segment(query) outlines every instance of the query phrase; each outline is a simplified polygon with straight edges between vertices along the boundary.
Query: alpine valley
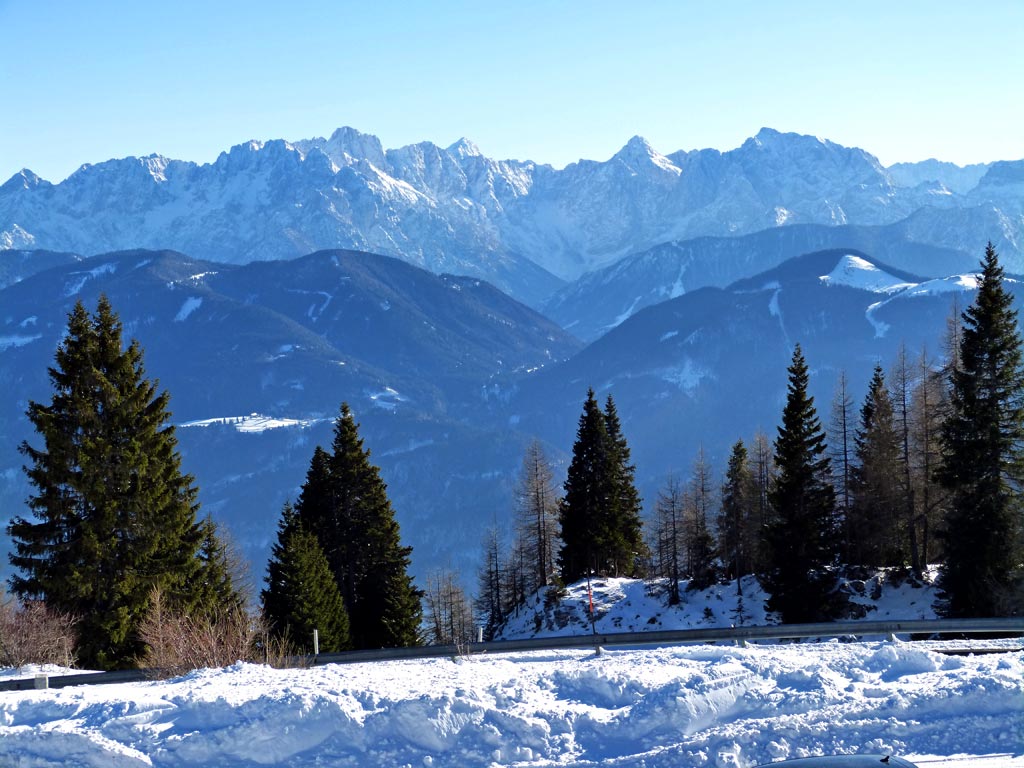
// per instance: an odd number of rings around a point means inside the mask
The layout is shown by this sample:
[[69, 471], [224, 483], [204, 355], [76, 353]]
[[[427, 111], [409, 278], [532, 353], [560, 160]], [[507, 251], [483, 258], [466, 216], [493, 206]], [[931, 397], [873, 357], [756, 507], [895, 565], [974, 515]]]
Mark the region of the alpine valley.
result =
[[[902, 344], [915, 360], [925, 348], [937, 362], [951, 305], [967, 306], [986, 241], [992, 241], [1009, 273], [1024, 272], [1024, 160], [964, 168], [932, 161], [885, 168], [869, 153], [809, 137], [763, 129], [736, 150], [659, 153], [637, 136], [607, 162], [581, 161], [560, 170], [530, 162], [490, 160], [465, 139], [446, 149], [427, 143], [385, 151], [376, 138], [344, 127], [327, 139], [243, 143], [206, 166], [149, 155], [86, 166], [54, 185], [25, 169], [0, 189], [0, 304], [0, 519], [21, 513], [28, 493], [17, 445], [35, 437], [24, 414], [29, 401], [49, 398], [48, 370], [71, 308], [80, 297], [90, 310], [104, 293], [144, 350], [147, 373], [168, 390], [185, 468], [197, 478], [203, 510], [226, 524], [261, 576], [282, 503], [297, 494], [315, 444], [326, 444], [341, 401], [349, 402], [386, 482], [418, 575], [446, 565], [471, 576], [485, 528], [508, 521], [517, 471], [527, 442], [538, 436], [563, 470], [587, 388], [615, 397], [645, 499], [652, 502], [669, 472], [687, 473], [699, 450], [719, 469], [733, 443], [760, 430], [772, 436], [781, 412], [792, 345], [800, 342], [812, 370], [812, 390], [824, 421], [839, 371], [847, 372], [853, 397], [861, 397], [876, 361], [889, 366]], [[1024, 289], [1009, 281], [1020, 305]]]

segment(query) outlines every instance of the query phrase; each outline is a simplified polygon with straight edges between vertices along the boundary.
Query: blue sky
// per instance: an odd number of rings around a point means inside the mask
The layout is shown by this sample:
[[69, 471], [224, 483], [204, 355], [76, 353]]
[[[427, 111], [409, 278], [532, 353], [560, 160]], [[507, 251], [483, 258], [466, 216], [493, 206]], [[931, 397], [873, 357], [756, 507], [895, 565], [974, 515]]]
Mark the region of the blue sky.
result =
[[858, 2], [651, 2], [628, 5], [622, 2], [390, 2], [263, 2], [0, 0], [0, 104], [0, 183], [24, 166], [56, 182], [83, 163], [151, 153], [203, 162], [248, 139], [306, 139], [348, 125], [379, 136], [387, 148], [424, 140], [446, 145], [466, 135], [491, 157], [529, 159], [561, 166], [581, 158], [606, 159], [637, 133], [662, 152], [709, 147], [732, 149], [763, 126], [811, 134], [869, 150], [886, 163], [932, 157], [963, 163], [1024, 158], [1024, 3], [1019, 0]]

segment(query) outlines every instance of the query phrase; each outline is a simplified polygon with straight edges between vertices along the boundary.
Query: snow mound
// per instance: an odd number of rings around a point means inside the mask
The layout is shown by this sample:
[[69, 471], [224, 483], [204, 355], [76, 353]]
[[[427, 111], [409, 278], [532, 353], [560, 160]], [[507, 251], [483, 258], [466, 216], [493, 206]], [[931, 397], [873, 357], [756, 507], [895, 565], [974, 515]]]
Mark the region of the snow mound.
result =
[[852, 254], [847, 254], [840, 259], [832, 272], [819, 278], [823, 282], [830, 285], [841, 285], [879, 293], [892, 293], [913, 287], [915, 284], [904, 281], [882, 270], [863, 258]]
[[953, 658], [935, 653], [936, 644], [830, 642], [742, 647], [702, 645], [617, 650], [537, 652], [325, 666], [306, 670], [278, 670], [242, 663], [220, 670], [202, 670], [168, 681], [4, 693], [0, 700], [0, 765], [47, 766], [333, 766], [582, 766], [613, 765], [619, 768], [745, 768], [785, 757], [866, 752], [948, 756], [928, 759], [928, 768], [979, 764], [985, 768], [1023, 768], [1020, 712], [1024, 694], [1024, 652]]

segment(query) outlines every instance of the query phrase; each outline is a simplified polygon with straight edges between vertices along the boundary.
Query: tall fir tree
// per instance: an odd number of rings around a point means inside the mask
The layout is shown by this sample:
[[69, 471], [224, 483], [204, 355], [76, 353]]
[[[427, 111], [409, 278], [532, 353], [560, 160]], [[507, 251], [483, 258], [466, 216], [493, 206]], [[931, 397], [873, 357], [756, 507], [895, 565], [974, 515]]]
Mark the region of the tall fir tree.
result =
[[950, 412], [942, 430], [943, 457], [938, 477], [951, 494], [944, 535], [945, 558], [940, 583], [944, 596], [939, 609], [949, 617], [983, 617], [1009, 615], [1024, 610], [1019, 580], [1013, 572], [1021, 563], [1020, 541], [1022, 521], [1022, 445], [1024, 441], [1024, 377], [1021, 342], [1011, 295], [1004, 287], [1004, 273], [991, 242], [986, 248], [975, 302], [962, 314], [958, 364], [951, 367]]
[[193, 581], [192, 597], [194, 604], [194, 612], [214, 619], [245, 608], [246, 597], [240, 590], [239, 580], [236, 573], [238, 565], [233, 554], [219, 531], [219, 527], [209, 515], [200, 524], [201, 539], [197, 555], [199, 565]]
[[735, 442], [731, 450], [721, 493], [720, 510], [718, 518], [718, 556], [724, 567], [726, 576], [737, 580], [737, 590], [742, 595], [742, 577], [752, 572], [753, 564], [752, 541], [759, 531], [752, 531], [756, 526], [756, 491], [755, 480], [750, 469], [747, 449], [742, 440]]
[[899, 441], [894, 422], [893, 408], [881, 366], [876, 364], [861, 411], [860, 424], [855, 436], [855, 463], [852, 480], [853, 500], [849, 513], [848, 563], [875, 567], [902, 565], [904, 557], [898, 522], [901, 514], [900, 467]]
[[418, 644], [421, 614], [420, 593], [409, 574], [411, 548], [401, 544], [400, 530], [377, 467], [370, 462], [370, 451], [364, 448], [353, 414], [344, 402], [335, 424], [331, 453], [317, 446], [296, 507], [297, 514], [305, 529], [317, 536], [337, 581], [349, 614], [352, 643], [356, 649], [411, 646]]
[[563, 542], [559, 554], [561, 576], [566, 583], [574, 582], [591, 573], [629, 577], [635, 573], [645, 552], [642, 537], [639, 496], [633, 483], [634, 468], [630, 462], [629, 448], [623, 435], [614, 404], [609, 397], [607, 410], [602, 412], [591, 388], [588, 393], [580, 419], [559, 513]]
[[775, 465], [778, 473], [768, 495], [773, 517], [767, 529], [769, 552], [767, 566], [762, 580], [769, 594], [768, 608], [779, 613], [785, 624], [824, 620], [833, 617], [842, 606], [835, 592], [836, 576], [829, 569], [836, 561], [835, 500], [825, 436], [808, 389], [809, 375], [801, 349], [797, 344], [788, 372], [789, 376], [787, 399], [775, 444]]
[[348, 615], [340, 591], [316, 536], [304, 529], [291, 504], [285, 504], [279, 524], [277, 541], [272, 548], [265, 589], [260, 593], [264, 616], [274, 636], [285, 639], [300, 652], [309, 653], [314, 649], [313, 632], [317, 631], [320, 651], [326, 653], [343, 651], [351, 647]]
[[203, 532], [196, 522], [197, 494], [191, 475], [183, 474], [173, 427], [167, 424], [169, 395], [145, 376], [140, 345], [134, 341], [124, 348], [121, 323], [105, 296], [100, 298], [95, 315], [90, 316], [80, 301], [70, 314], [67, 334], [56, 352], [56, 365], [48, 371], [54, 392], [50, 405], [30, 401], [27, 416], [44, 441], [41, 449], [26, 442], [20, 446], [29, 463], [25, 471], [36, 492], [27, 501], [35, 519], [15, 517], [7, 527], [15, 548], [9, 560], [21, 572], [11, 578], [11, 589], [22, 598], [45, 600], [52, 608], [79, 616], [78, 657], [85, 664], [97, 667], [122, 667], [132, 664], [144, 651], [138, 630], [148, 611], [151, 593], [160, 589], [180, 611], [200, 608], [196, 575], [203, 565], [197, 556]]
[[642, 533], [642, 501], [635, 484], [635, 468], [631, 460], [631, 452], [624, 434], [613, 397], [609, 394], [606, 399], [604, 414], [609, 446], [609, 472], [612, 478], [613, 489], [611, 503], [612, 515], [606, 526], [608, 533], [608, 547], [614, 575], [635, 576], [639, 565], [646, 554]]

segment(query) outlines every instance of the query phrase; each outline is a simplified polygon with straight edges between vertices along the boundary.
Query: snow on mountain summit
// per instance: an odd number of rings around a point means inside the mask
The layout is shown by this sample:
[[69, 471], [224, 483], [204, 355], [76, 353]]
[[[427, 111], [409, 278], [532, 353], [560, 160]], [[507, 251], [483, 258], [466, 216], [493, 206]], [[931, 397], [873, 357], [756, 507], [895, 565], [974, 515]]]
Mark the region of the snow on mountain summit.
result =
[[847, 254], [839, 260], [831, 273], [820, 277], [821, 281], [830, 285], [841, 285], [879, 293], [890, 293], [902, 290], [915, 285], [892, 275], [882, 270], [864, 258], [853, 254]]

